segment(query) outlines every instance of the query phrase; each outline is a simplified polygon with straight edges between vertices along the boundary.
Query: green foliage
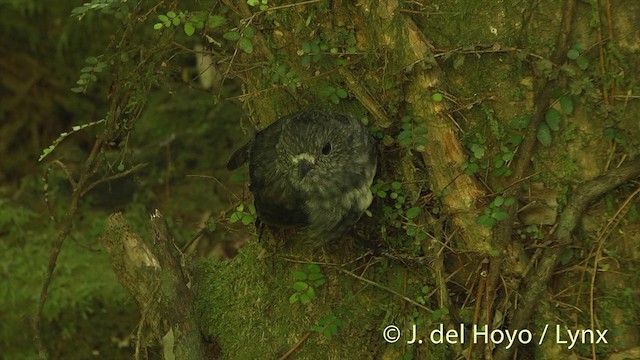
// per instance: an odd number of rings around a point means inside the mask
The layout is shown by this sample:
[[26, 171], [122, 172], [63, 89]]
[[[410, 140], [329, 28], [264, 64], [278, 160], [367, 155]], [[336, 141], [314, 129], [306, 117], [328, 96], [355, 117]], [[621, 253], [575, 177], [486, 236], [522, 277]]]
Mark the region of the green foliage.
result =
[[[99, 347], [105, 336], [116, 333], [124, 326], [135, 326], [136, 310], [130, 307], [132, 301], [116, 280], [107, 256], [96, 248], [97, 237], [93, 233], [101, 232], [105, 222], [97, 216], [77, 222], [74, 228], [74, 238], [67, 241], [58, 259], [57, 268], [50, 287], [43, 315], [43, 324], [46, 341], [56, 341], [60, 335], [65, 340], [58, 343], [61, 358], [90, 358], [92, 350]], [[25, 319], [33, 316], [43, 279], [42, 275], [48, 260], [52, 241], [57, 231], [47, 217], [5, 199], [0, 199], [0, 231], [3, 235], [0, 244], [0, 299], [0, 308], [12, 310], [3, 313], [3, 320], [0, 326], [0, 347], [5, 358], [37, 358], [29, 324]], [[59, 346], [64, 342], [74, 341], [73, 350], [68, 346]], [[101, 326], [95, 329], [95, 322], [100, 322]], [[68, 356], [71, 351], [77, 356]]]
[[346, 90], [340, 87], [327, 86], [319, 90], [318, 95], [322, 98], [327, 98], [333, 103], [337, 105], [341, 99], [345, 99], [349, 96]]
[[407, 197], [404, 193], [401, 182], [397, 181], [385, 182], [379, 179], [372, 186], [371, 190], [373, 194], [381, 199], [385, 200], [383, 207], [383, 217], [384, 221], [383, 230], [388, 235], [392, 233], [386, 229], [403, 229], [406, 236], [413, 239], [418, 243], [426, 239], [428, 235], [423, 225], [418, 225], [414, 220], [422, 213], [422, 209], [417, 206], [413, 206], [407, 201]]
[[396, 139], [398, 145], [408, 150], [414, 150], [420, 152], [425, 152], [425, 146], [428, 141], [426, 135], [428, 131], [422, 124], [424, 121], [423, 117], [406, 115], [401, 118], [401, 130]]
[[232, 213], [229, 219], [229, 223], [235, 223], [239, 221], [244, 225], [248, 225], [254, 222], [256, 218], [256, 210], [253, 204], [248, 205], [245, 210], [245, 204], [241, 204], [235, 208], [237, 209]]
[[277, 62], [273, 62], [270, 67], [264, 67], [262, 71], [264, 75], [270, 76], [271, 81], [275, 84], [281, 84], [287, 86], [292, 89], [295, 89], [300, 83], [300, 78], [298, 74], [294, 69], [290, 69], [285, 65]]
[[589, 65], [589, 60], [582, 53], [587, 49], [582, 45], [578, 44], [574, 44], [567, 53], [567, 58], [575, 61], [578, 67], [582, 70], [586, 70]]
[[252, 7], [257, 7], [262, 11], [264, 11], [268, 10], [268, 0], [247, 0], [247, 4]]
[[61, 133], [59, 137], [48, 147], [44, 149], [38, 160], [40, 162], [51, 153], [52, 153], [59, 144], [65, 139], [69, 136], [77, 132], [86, 128], [100, 124], [106, 121], [102, 119], [94, 122], [73, 126], [71, 132], [65, 132]]
[[251, 40], [255, 35], [255, 29], [250, 26], [245, 26], [241, 31], [236, 29], [227, 32], [223, 34], [223, 38], [228, 41], [233, 42], [237, 42], [237, 46], [242, 50], [247, 53], [253, 53], [253, 44]]
[[38, 217], [37, 213], [24, 207], [17, 205], [12, 205], [9, 200], [0, 198], [0, 234], [12, 234], [20, 239], [25, 236], [29, 228], [29, 224], [34, 218]]
[[516, 233], [519, 234], [521, 239], [524, 240], [540, 240], [544, 238], [544, 234], [542, 230], [539, 226], [535, 225], [530, 225], [524, 228], [520, 228], [516, 229]]
[[[492, 146], [492, 154], [487, 153], [487, 148], [484, 139], [475, 140], [468, 146], [473, 155], [463, 164], [464, 170], [467, 175], [472, 175], [481, 170], [491, 169], [490, 175], [493, 177], [507, 177], [511, 175], [511, 171], [508, 166], [515, 154], [515, 150], [522, 140], [522, 135], [514, 132], [507, 134], [506, 140], [496, 148]], [[512, 122], [512, 126], [517, 128], [523, 125], [526, 121], [526, 117], [520, 117]]]
[[504, 220], [508, 217], [508, 213], [504, 210], [515, 203], [515, 198], [505, 198], [501, 195], [497, 195], [494, 199], [489, 205], [489, 206], [485, 208], [484, 213], [477, 218], [477, 223], [478, 223], [490, 229], [496, 222]]
[[184, 33], [188, 36], [192, 36], [196, 30], [203, 30], [205, 26], [209, 29], [213, 29], [221, 26], [226, 23], [226, 19], [220, 15], [212, 15], [207, 12], [201, 11], [191, 13], [184, 11], [175, 12], [173, 11], [168, 11], [167, 13], [158, 15], [158, 19], [160, 22], [154, 24], [153, 28], [156, 30], [160, 30], [164, 28], [179, 27], [182, 23]]
[[81, 74], [79, 80], [76, 81], [76, 86], [70, 89], [72, 92], [79, 93], [85, 93], [89, 85], [96, 82], [97, 78], [96, 74], [102, 72], [106, 68], [107, 64], [96, 57], [89, 57], [85, 59], [86, 66], [81, 69]]
[[624, 138], [622, 133], [616, 129], [611, 127], [608, 127], [604, 129], [604, 137], [606, 140], [614, 142], [618, 144], [624, 145], [626, 142]]
[[319, 265], [315, 264], [304, 264], [300, 270], [296, 270], [291, 273], [294, 280], [292, 287], [295, 291], [289, 298], [289, 302], [293, 304], [299, 301], [303, 304], [307, 304], [316, 298], [315, 288], [322, 285], [327, 281], [323, 273], [322, 273]]
[[301, 52], [300, 51], [302, 65], [305, 66], [309, 65], [312, 63], [318, 63], [324, 59], [323, 52], [329, 51], [329, 46], [325, 43], [323, 43], [319, 37], [312, 40], [308, 40], [303, 42]]
[[324, 317], [316, 324], [312, 326], [313, 330], [323, 335], [328, 339], [330, 339], [334, 336], [337, 335], [338, 329], [342, 324], [341, 320], [335, 316], [335, 315], [331, 314], [325, 317]]
[[445, 318], [450, 313], [448, 308], [444, 307], [445, 308], [440, 308], [434, 311], [431, 315], [431, 320], [435, 322], [441, 322], [446, 319]]
[[98, 11], [103, 14], [113, 14], [115, 18], [120, 19], [124, 19], [125, 15], [129, 12], [129, 3], [125, 0], [92, 0], [91, 2], [85, 3], [82, 5], [71, 10], [71, 14], [75, 16], [80, 20], [91, 11]]

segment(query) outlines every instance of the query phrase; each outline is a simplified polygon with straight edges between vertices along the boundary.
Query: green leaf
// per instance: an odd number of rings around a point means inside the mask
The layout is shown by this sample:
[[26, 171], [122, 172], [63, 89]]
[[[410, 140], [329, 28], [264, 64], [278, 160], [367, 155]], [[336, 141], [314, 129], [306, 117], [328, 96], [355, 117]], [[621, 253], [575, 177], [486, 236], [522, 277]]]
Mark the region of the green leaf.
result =
[[309, 287], [307, 283], [300, 281], [296, 281], [292, 286], [294, 290], [299, 291], [306, 291], [308, 288]]
[[586, 50], [586, 47], [584, 45], [580, 44], [575, 44], [570, 48], [580, 52], [582, 52]]
[[187, 36], [191, 36], [193, 35], [195, 31], [195, 27], [194, 26], [191, 22], [187, 22], [184, 26], [184, 31]]
[[253, 49], [252, 41], [245, 37], [242, 37], [239, 42], [239, 46], [244, 52], [248, 53], [252, 53]]
[[508, 217], [508, 213], [504, 211], [496, 211], [490, 216], [496, 220], [500, 221], [504, 220]]
[[235, 212], [231, 214], [229, 221], [231, 223], [235, 223], [241, 220], [242, 216], [243, 216], [242, 212]]
[[554, 108], [549, 108], [551, 109], [548, 109], [545, 115], [545, 119], [547, 124], [551, 130], [556, 131], [560, 130], [559, 129], [559, 124], [561, 119], [561, 115], [559, 111]]
[[531, 115], [522, 115], [512, 121], [510, 125], [512, 129], [518, 130], [523, 129], [527, 127], [531, 119]]
[[334, 93], [330, 95], [329, 98], [331, 102], [337, 105], [340, 101], [339, 97], [335, 94], [337, 93]]
[[307, 278], [307, 274], [304, 272], [296, 270], [292, 272], [292, 277], [296, 280], [306, 280]]
[[174, 26], [178, 26], [181, 22], [182, 21], [178, 18], [176, 17], [172, 19], [172, 23]]
[[324, 274], [320, 273], [312, 273], [308, 275], [308, 279], [312, 281], [315, 281], [320, 279], [324, 279]]
[[431, 314], [431, 318], [433, 321], [437, 321], [441, 320], [442, 317], [449, 314], [449, 312], [448, 308], [441, 308], [436, 310]]
[[427, 134], [428, 130], [425, 128], [421, 126], [417, 126], [414, 130], [414, 134], [417, 135], [423, 135]]
[[421, 212], [421, 208], [417, 207], [413, 207], [409, 209], [408, 209], [406, 213], [406, 217], [409, 219], [412, 219], [418, 216]]
[[571, 115], [574, 109], [573, 104], [572, 98], [568, 96], [564, 96], [559, 99], [562, 111], [567, 115]]
[[219, 27], [225, 24], [226, 23], [226, 19], [222, 16], [218, 15], [212, 15], [214, 16], [210, 16], [208, 20], [207, 25], [209, 28], [214, 28]]
[[517, 134], [509, 137], [508, 142], [516, 146], [522, 143], [523, 137], [522, 135]]
[[576, 60], [579, 57], [580, 53], [578, 50], [574, 49], [570, 49], [567, 53], [567, 57], [572, 60]]
[[240, 39], [240, 33], [236, 31], [231, 31], [229, 32], [225, 32], [227, 33], [223, 34], [223, 38], [230, 41], [238, 41], [236, 40]]
[[253, 27], [249, 26], [248, 26], [244, 29], [243, 33], [243, 37], [246, 37], [250, 39], [254, 37], [255, 33], [255, 29]]
[[253, 221], [253, 217], [250, 215], [246, 214], [242, 217], [241, 221], [243, 225], [248, 225], [252, 223]]
[[290, 304], [294, 304], [295, 303], [299, 300], [300, 295], [299, 293], [295, 293], [291, 295], [289, 299]]
[[158, 19], [162, 22], [166, 22], [169, 21], [169, 18], [165, 15], [160, 14], [162, 15], [158, 15]]
[[336, 92], [336, 90], [335, 88], [331, 86], [329, 86], [322, 88], [319, 92], [319, 96], [324, 97], [328, 97]]
[[495, 220], [489, 216], [487, 215], [482, 215], [478, 217], [477, 222], [487, 228], [491, 228], [495, 224]]
[[347, 98], [348, 94], [347, 91], [341, 88], [338, 88], [336, 91], [336, 95], [341, 98], [343, 99]]
[[479, 168], [478, 164], [474, 163], [471, 163], [466, 167], [465, 172], [467, 175], [472, 175], [479, 170]]
[[432, 95], [432, 100], [436, 102], [441, 102], [443, 99], [443, 95], [441, 93], [437, 92]]
[[402, 184], [398, 181], [393, 181], [391, 184], [391, 188], [395, 190], [401, 190], [402, 186]]
[[311, 52], [311, 45], [308, 41], [304, 41], [302, 44], [302, 49], [304, 54], [305, 53], [307, 54]]
[[474, 157], [477, 159], [480, 159], [484, 157], [485, 153], [485, 149], [481, 146], [477, 144], [473, 144], [471, 147], [472, 152], [474, 153]]
[[176, 17], [176, 13], [172, 11], [168, 11], [170, 12], [167, 12], [167, 16], [170, 18], [174, 18]]
[[552, 141], [551, 138], [551, 133], [549, 128], [547, 124], [545, 123], [541, 123], [539, 128], [538, 129], [537, 134], [537, 138], [538, 140], [543, 146], [548, 147], [550, 146]]
[[580, 69], [585, 70], [587, 69], [589, 65], [589, 61], [586, 57], [582, 56], [581, 56], [577, 58], [576, 61], [577, 64]]
[[412, 138], [409, 137], [409, 138], [402, 139], [398, 142], [400, 146], [407, 148], [411, 147], [413, 143]]
[[318, 264], [307, 264], [306, 263], [305, 268], [308, 273], [320, 273], [321, 268], [320, 267]]
[[493, 201], [493, 205], [497, 207], [501, 206], [504, 202], [504, 198], [503, 197], [499, 195]]

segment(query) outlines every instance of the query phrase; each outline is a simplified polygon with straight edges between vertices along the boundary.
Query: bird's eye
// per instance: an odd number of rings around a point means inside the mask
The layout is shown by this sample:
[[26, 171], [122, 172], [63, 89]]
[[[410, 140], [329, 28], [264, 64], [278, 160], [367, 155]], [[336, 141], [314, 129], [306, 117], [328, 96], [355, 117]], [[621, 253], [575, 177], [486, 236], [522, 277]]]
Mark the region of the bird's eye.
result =
[[332, 148], [331, 143], [327, 142], [322, 148], [322, 154], [324, 155], [328, 155], [331, 151]]

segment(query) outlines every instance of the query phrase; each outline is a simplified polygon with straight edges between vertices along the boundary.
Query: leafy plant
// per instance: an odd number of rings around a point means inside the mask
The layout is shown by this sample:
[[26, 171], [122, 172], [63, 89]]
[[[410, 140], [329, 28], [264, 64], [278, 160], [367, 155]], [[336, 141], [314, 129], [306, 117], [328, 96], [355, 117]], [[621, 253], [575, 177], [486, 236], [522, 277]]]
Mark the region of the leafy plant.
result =
[[271, 74], [271, 81], [274, 83], [280, 83], [293, 89], [297, 87], [300, 82], [300, 78], [298, 74], [295, 70], [287, 68], [286, 65], [273, 62], [271, 68], [265, 67], [262, 74], [267, 75]]
[[[557, 100], [554, 106], [550, 107], [545, 114], [545, 122], [541, 123], [537, 133], [537, 139], [543, 146], [548, 147], [551, 145], [552, 140], [551, 135], [551, 131], [559, 131], [561, 122], [563, 115], [568, 116], [572, 114], [574, 109], [573, 100], [569, 95], [561, 95]], [[559, 89], [557, 92], [561, 92]]]
[[163, 28], [179, 27], [182, 23], [184, 32], [188, 36], [192, 36], [195, 32], [196, 29], [201, 30], [206, 26], [211, 29], [224, 25], [226, 23], [226, 19], [220, 15], [211, 15], [205, 12], [198, 12], [190, 13], [181, 11], [177, 12], [169, 11], [167, 13], [158, 15], [158, 19], [160, 22], [154, 24], [153, 28], [156, 30], [160, 30]]
[[478, 223], [490, 229], [498, 221], [505, 220], [508, 216], [507, 211], [506, 213], [505, 208], [510, 206], [515, 203], [515, 198], [505, 198], [501, 195], [497, 195], [494, 199], [484, 211], [484, 214], [478, 217], [477, 222]]
[[402, 189], [402, 184], [398, 181], [393, 181], [388, 183], [378, 179], [371, 189], [372, 193], [380, 198], [389, 201], [383, 207], [383, 215], [385, 222], [393, 228], [399, 229], [403, 228], [406, 235], [418, 241], [425, 240], [428, 236], [423, 227], [417, 225], [413, 220], [423, 212], [421, 208], [417, 206], [411, 206], [407, 201]]
[[586, 49], [583, 45], [578, 44], [574, 44], [567, 52], [567, 58], [575, 61], [578, 67], [582, 70], [586, 70], [589, 65], [589, 60], [583, 54]]
[[85, 93], [89, 85], [97, 81], [96, 73], [101, 73], [106, 67], [108, 65], [97, 57], [89, 57], [85, 59], [86, 66], [81, 69], [81, 74], [79, 80], [76, 81], [76, 86], [70, 89], [72, 92], [79, 93]]
[[335, 315], [331, 314], [321, 319], [317, 324], [312, 326], [313, 330], [323, 335], [328, 339], [330, 339], [337, 334], [338, 328], [342, 324], [341, 320], [336, 317]]
[[293, 304], [299, 301], [303, 304], [306, 304], [316, 298], [315, 288], [322, 285], [326, 282], [326, 279], [320, 268], [317, 264], [305, 264], [301, 270], [296, 270], [292, 272], [292, 276], [295, 281], [292, 286], [295, 291], [289, 298], [289, 302]]
[[72, 9], [71, 14], [75, 16], [80, 20], [87, 14], [91, 11], [98, 11], [104, 14], [114, 14], [114, 17], [118, 19], [124, 19], [125, 15], [129, 12], [129, 7], [126, 0], [117, 1], [111, 0], [92, 0], [91, 2], [87, 2], [80, 6]]
[[256, 210], [253, 204], [248, 205], [245, 210], [245, 204], [240, 204], [236, 209], [231, 215], [229, 219], [229, 223], [235, 223], [239, 221], [244, 225], [248, 225], [254, 222], [256, 218]]
[[323, 98], [327, 98], [333, 103], [337, 105], [340, 101], [340, 99], [345, 99], [349, 96], [346, 90], [340, 87], [326, 86], [319, 91], [319, 96]]
[[250, 6], [254, 7], [258, 6], [261, 11], [266, 11], [268, 8], [268, 0], [247, 0], [247, 4]]
[[235, 30], [229, 31], [223, 34], [223, 38], [229, 41], [237, 41], [240, 49], [247, 53], [253, 53], [253, 44], [251, 40], [255, 35], [255, 30], [252, 26], [247, 26], [241, 31]]
[[104, 119], [93, 122], [75, 126], [73, 126], [71, 132], [65, 132], [61, 133], [59, 137], [48, 147], [44, 149], [38, 160], [40, 162], [52, 152], [53, 152], [58, 145], [66, 138], [74, 133], [89, 127], [103, 123], [106, 120]]
[[322, 52], [325, 52], [329, 50], [329, 46], [321, 41], [319, 38], [302, 42], [302, 48], [299, 53], [302, 57], [302, 66], [308, 65], [312, 63], [317, 63], [321, 61], [323, 57]]
[[425, 135], [428, 133], [427, 129], [420, 124], [424, 121], [423, 117], [407, 115], [401, 118], [401, 130], [396, 139], [398, 144], [408, 150], [415, 150], [419, 152], [425, 152], [425, 146], [428, 141]]

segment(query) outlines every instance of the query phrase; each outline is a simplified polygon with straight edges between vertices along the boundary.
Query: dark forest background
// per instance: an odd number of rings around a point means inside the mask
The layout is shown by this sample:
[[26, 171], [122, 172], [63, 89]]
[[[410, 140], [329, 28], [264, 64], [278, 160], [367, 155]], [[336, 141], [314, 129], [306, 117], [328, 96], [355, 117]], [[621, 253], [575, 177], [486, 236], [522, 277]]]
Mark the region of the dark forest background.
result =
[[[0, 359], [268, 359], [471, 359], [640, 358], [640, 158], [640, 2], [629, 0], [568, 0], [300, 1], [294, 4], [271, 0], [178, 1], [72, 1], [0, 0]], [[353, 232], [319, 249], [308, 248], [295, 232], [256, 228], [246, 168], [229, 173], [225, 161], [256, 132], [283, 115], [309, 107], [328, 107], [360, 117], [379, 142], [380, 170], [372, 188], [374, 203]], [[426, 335], [442, 323], [446, 330], [485, 324], [495, 331], [531, 330], [534, 342], [506, 349], [505, 344], [431, 344]], [[606, 330], [607, 342], [585, 341], [572, 348], [555, 341], [555, 332], [537, 345], [545, 325], [565, 331]], [[381, 335], [388, 324], [397, 326], [403, 337], [392, 345]], [[414, 323], [425, 340], [423, 345], [406, 344]]]

